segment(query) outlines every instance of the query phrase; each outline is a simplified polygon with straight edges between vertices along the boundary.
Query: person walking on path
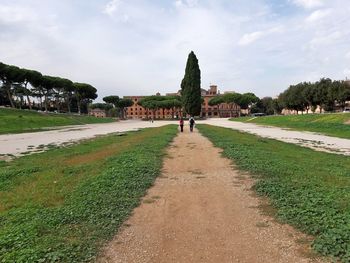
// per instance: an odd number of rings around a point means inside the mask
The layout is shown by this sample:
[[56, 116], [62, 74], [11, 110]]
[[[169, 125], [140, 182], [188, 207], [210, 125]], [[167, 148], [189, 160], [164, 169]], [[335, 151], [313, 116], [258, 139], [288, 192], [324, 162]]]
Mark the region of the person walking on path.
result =
[[183, 131], [184, 121], [182, 117], [181, 116], [179, 123], [180, 129], [182, 133]]
[[193, 117], [190, 117], [189, 123], [190, 125], [190, 131], [193, 132], [193, 128], [195, 124], [195, 121]]

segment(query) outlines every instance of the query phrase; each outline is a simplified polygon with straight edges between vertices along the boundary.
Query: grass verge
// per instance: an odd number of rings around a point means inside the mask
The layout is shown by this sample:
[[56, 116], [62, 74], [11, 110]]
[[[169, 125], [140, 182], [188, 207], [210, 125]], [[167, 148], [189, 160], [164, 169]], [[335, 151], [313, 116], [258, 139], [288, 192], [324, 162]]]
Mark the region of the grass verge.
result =
[[116, 121], [111, 118], [98, 118], [90, 116], [84, 116], [65, 114], [55, 114], [24, 110], [12, 109], [4, 108], [0, 108], [0, 134], [15, 133], [29, 132], [38, 131], [52, 127], [58, 126], [77, 125], [93, 123], [104, 123]]
[[341, 113], [337, 114], [313, 114], [295, 115], [279, 116], [251, 117], [233, 118], [232, 121], [248, 122], [253, 123], [294, 129], [295, 130], [308, 131], [320, 133], [331, 136], [350, 139], [350, 113]]
[[286, 222], [315, 237], [312, 245], [315, 250], [323, 255], [330, 256], [345, 262], [350, 262], [350, 157], [314, 151], [307, 148], [270, 139], [261, 138], [251, 134], [243, 133], [229, 129], [206, 125], [197, 125], [201, 133], [212, 141], [214, 145], [224, 150], [223, 154], [234, 161], [240, 169], [249, 172], [257, 177], [257, 182], [254, 188], [258, 194], [269, 197], [277, 212], [277, 216], [282, 222]]
[[160, 172], [165, 149], [178, 131], [174, 126], [170, 125], [159, 128], [145, 129], [138, 132], [130, 132], [123, 136], [111, 135], [83, 142], [79, 144], [65, 148], [54, 149], [44, 153], [22, 157], [9, 163], [0, 162], [0, 262], [84, 262], [93, 260], [98, 252], [99, 248], [116, 233], [117, 229], [139, 203], [141, 198], [152, 184]]

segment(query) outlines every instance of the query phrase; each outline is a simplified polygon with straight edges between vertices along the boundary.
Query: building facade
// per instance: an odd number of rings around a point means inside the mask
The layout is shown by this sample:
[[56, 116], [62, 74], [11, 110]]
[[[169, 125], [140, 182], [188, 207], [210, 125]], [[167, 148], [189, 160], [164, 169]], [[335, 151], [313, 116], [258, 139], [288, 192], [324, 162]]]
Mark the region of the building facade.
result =
[[104, 109], [96, 108], [95, 109], [91, 109], [89, 112], [89, 115], [92, 116], [100, 118], [105, 118], [106, 116], [106, 111]]
[[201, 116], [202, 117], [218, 117], [222, 118], [233, 117], [239, 117], [240, 115], [240, 110], [241, 112], [240, 106], [234, 103], [223, 103], [218, 105], [214, 105], [214, 106], [209, 105], [209, 101], [213, 98], [220, 95], [220, 94], [216, 85], [211, 85], [208, 90], [206, 90], [202, 89], [202, 97], [204, 100], [202, 105]]
[[[209, 106], [209, 100], [216, 96], [219, 96], [220, 94], [216, 85], [211, 85], [208, 90], [201, 89], [201, 93], [203, 101], [201, 112], [201, 117], [240, 117], [240, 108], [237, 104], [231, 103], [230, 104], [224, 103], [219, 105], [213, 106]], [[139, 100], [147, 96], [126, 96], [123, 98], [127, 98], [132, 100], [134, 104], [126, 109], [127, 118], [134, 119], [148, 119], [153, 116], [153, 112], [138, 105]], [[181, 109], [159, 109], [154, 112], [154, 119], [164, 119], [177, 118], [182, 116], [182, 112]], [[165, 94], [168, 96], [173, 96], [180, 95], [180, 90], [176, 93], [171, 93]], [[158, 92], [157, 95], [161, 95]]]
[[[138, 102], [143, 98], [147, 96], [124, 96], [124, 98], [127, 98], [132, 100], [133, 101], [133, 105], [126, 110], [127, 118], [132, 119], [148, 119], [154, 117], [152, 118], [159, 119], [170, 119], [175, 117], [179, 117], [181, 113], [179, 109], [160, 109], [153, 111], [146, 109], [139, 105]], [[159, 95], [161, 94], [156, 94]]]

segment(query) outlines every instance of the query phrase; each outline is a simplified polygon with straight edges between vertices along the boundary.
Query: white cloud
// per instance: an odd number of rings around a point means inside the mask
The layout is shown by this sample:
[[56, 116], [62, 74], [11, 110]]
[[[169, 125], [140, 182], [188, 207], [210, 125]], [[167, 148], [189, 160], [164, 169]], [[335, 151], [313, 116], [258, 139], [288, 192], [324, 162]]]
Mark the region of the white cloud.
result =
[[29, 9], [18, 6], [12, 6], [0, 5], [0, 22], [7, 23], [16, 23], [25, 21], [27, 22], [32, 21], [37, 19], [37, 18], [36, 14]]
[[344, 69], [343, 73], [345, 77], [350, 77], [350, 68], [345, 68], [347, 69]]
[[311, 13], [306, 19], [307, 22], [316, 22], [323, 19], [324, 18], [329, 16], [332, 12], [332, 10], [330, 9], [319, 9], [321, 10], [317, 10]]
[[106, 4], [103, 10], [103, 13], [108, 14], [106, 15], [112, 16], [117, 10], [121, 4], [122, 1], [120, 0], [112, 0]]
[[176, 0], [175, 3], [174, 3], [177, 8], [183, 7], [184, 4], [183, 4], [182, 0]]
[[317, 36], [311, 39], [310, 43], [309, 41], [309, 45], [311, 48], [315, 48], [319, 46], [326, 46], [333, 45], [339, 40], [341, 40], [344, 35], [343, 33], [339, 31], [336, 31], [329, 34], [321, 35], [322, 36]]
[[198, 4], [198, 0], [176, 0], [175, 3], [174, 3], [177, 8], [189, 7], [190, 8], [196, 7]]
[[323, 1], [321, 0], [293, 0], [293, 2], [297, 5], [307, 9], [316, 8], [322, 6], [323, 6]]
[[350, 51], [346, 53], [345, 57], [348, 59], [350, 59]]
[[277, 26], [265, 31], [258, 31], [246, 34], [244, 34], [239, 40], [237, 45], [244, 46], [248, 45], [264, 37], [274, 33], [280, 33], [284, 31], [284, 30], [283, 26]]
[[242, 36], [239, 41], [238, 44], [242, 46], [248, 45], [256, 41], [262, 37], [263, 37], [265, 33], [262, 31], [258, 31], [250, 33], [249, 33]]

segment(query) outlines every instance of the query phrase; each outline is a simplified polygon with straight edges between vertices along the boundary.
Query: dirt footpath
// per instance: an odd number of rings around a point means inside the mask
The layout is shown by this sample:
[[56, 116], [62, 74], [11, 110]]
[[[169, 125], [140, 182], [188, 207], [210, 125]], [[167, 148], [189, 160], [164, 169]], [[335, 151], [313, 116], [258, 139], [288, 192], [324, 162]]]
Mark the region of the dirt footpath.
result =
[[249, 177], [234, 170], [230, 161], [221, 157], [219, 149], [216, 148], [206, 139], [196, 131], [191, 134], [187, 132], [176, 137], [174, 142], [168, 150], [168, 155], [164, 164], [162, 176], [157, 179], [155, 185], [149, 190], [140, 207], [136, 208], [130, 219], [126, 222], [117, 236], [104, 250], [97, 262], [121, 262], [125, 263], [148, 262], [216, 262], [220, 263], [231, 262], [320, 262], [311, 257], [312, 254], [305, 243], [306, 237], [293, 229], [289, 226], [276, 223], [271, 217], [262, 214], [259, 208], [262, 203], [255, 197], [250, 189], [253, 182]]

